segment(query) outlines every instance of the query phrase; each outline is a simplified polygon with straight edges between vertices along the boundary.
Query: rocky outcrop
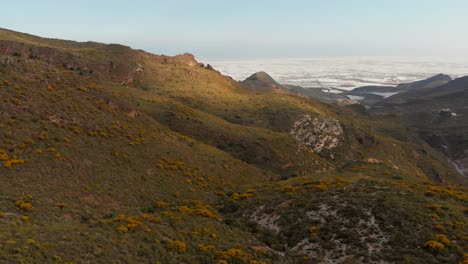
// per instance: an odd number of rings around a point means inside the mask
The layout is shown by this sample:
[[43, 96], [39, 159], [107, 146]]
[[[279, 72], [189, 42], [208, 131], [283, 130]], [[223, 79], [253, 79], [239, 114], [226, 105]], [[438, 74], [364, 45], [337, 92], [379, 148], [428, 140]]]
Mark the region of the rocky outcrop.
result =
[[193, 54], [187, 53], [176, 55], [175, 56], [159, 55], [152, 54], [141, 50], [139, 50], [137, 54], [137, 58], [144, 58], [151, 59], [158, 62], [162, 64], [170, 64], [183, 65], [191, 67], [199, 66], [199, 64], [195, 58]]
[[172, 64], [179, 64], [188, 66], [193, 67], [198, 65], [198, 63], [195, 59], [194, 55], [193, 55], [189, 53], [184, 53], [186, 54], [182, 54], [174, 56], [156, 55], [156, 57], [160, 57], [161, 60], [162, 58], [162, 62]]
[[334, 151], [344, 140], [344, 131], [339, 121], [320, 115], [314, 116], [306, 114], [294, 123], [290, 133], [298, 141], [300, 145], [307, 148], [316, 153], [334, 159]]

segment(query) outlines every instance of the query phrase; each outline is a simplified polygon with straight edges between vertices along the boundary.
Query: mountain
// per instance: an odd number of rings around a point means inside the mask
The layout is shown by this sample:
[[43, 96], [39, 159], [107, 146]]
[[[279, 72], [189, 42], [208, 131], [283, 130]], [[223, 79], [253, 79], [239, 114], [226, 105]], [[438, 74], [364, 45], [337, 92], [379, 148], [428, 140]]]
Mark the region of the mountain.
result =
[[287, 91], [287, 89], [278, 83], [269, 75], [265, 72], [258, 72], [253, 74], [243, 81], [241, 83], [243, 86], [250, 90], [255, 91], [276, 91], [283, 92]]
[[352, 95], [364, 97], [359, 102], [365, 105], [370, 106], [378, 104], [382, 102], [404, 100], [403, 98], [422, 91], [430, 90], [433, 88], [441, 86], [453, 80], [449, 75], [439, 74], [423, 80], [408, 83], [400, 84], [396, 86], [369, 86], [359, 87], [352, 90], [353, 91], [346, 92], [346, 95]]
[[396, 90], [401, 90], [406, 91], [420, 89], [430, 89], [435, 87], [440, 86], [449, 82], [453, 80], [450, 76], [443, 74], [439, 74], [423, 80], [412, 82], [413, 83], [399, 84], [396, 88], [398, 89]]
[[402, 120], [382, 124], [382, 119], [362, 115], [353, 108], [326, 104], [311, 99], [273, 90], [255, 91], [199, 62], [190, 54], [174, 56], [156, 55], [116, 44], [86, 43], [42, 38], [0, 28], [0, 226], [0, 263], [261, 263], [407, 262], [422, 263], [455, 263], [461, 261], [466, 247], [466, 181], [437, 150], [432, 148]]
[[436, 97], [446, 95], [453, 93], [466, 91], [466, 85], [468, 77], [463, 77], [452, 81], [446, 82], [447, 79], [439, 81], [430, 82], [425, 85], [419, 86], [412, 86], [416, 87], [404, 93], [392, 96], [383, 102], [383, 104], [395, 104], [404, 103], [408, 101], [416, 100], [426, 98]]

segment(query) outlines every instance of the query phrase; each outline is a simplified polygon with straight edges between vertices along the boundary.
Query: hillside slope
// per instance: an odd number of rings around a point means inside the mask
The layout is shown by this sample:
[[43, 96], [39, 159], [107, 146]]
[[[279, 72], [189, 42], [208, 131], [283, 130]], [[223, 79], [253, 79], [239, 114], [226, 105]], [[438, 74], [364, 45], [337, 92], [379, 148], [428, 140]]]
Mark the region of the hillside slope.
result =
[[467, 133], [468, 129], [467, 109], [466, 104], [468, 100], [468, 77], [463, 77], [452, 81], [444, 85], [428, 89], [411, 91], [401, 96], [392, 96], [383, 102], [378, 104], [371, 112], [380, 118], [382, 115], [386, 116], [391, 115], [398, 116], [409, 127], [414, 128], [425, 141], [449, 157], [458, 168], [461, 173], [467, 176], [468, 160], [468, 137]]
[[[380, 260], [397, 261], [410, 260], [448, 263], [461, 260], [466, 242], [466, 227], [460, 224], [465, 222], [466, 189], [450, 184], [466, 184], [465, 180], [423, 141], [393, 135], [375, 127], [378, 123], [358, 115], [353, 110], [283, 93], [250, 91], [237, 82], [199, 63], [189, 54], [172, 57], [152, 54], [122, 46], [46, 39], [6, 30], [0, 30], [0, 162], [0, 262], [13, 263], [105, 263], [114, 262], [147, 263], [307, 263], [347, 260], [374, 262]], [[403, 223], [376, 221], [390, 238], [384, 243], [387, 254], [364, 253], [358, 237], [345, 242], [349, 250], [339, 254], [320, 255], [338, 251], [343, 246], [330, 236], [346, 236], [346, 231], [324, 224], [311, 233], [301, 225], [303, 213], [320, 199], [338, 210], [338, 205], [328, 202], [338, 196], [345, 201], [365, 204], [353, 209], [356, 215], [340, 214], [340, 219], [348, 224], [350, 231], [359, 228], [359, 218], [391, 216], [389, 221], [397, 221], [398, 212], [428, 207], [428, 203], [441, 204], [431, 217], [425, 208]], [[359, 186], [362, 182], [384, 192], [389, 201], [383, 216], [368, 210], [377, 207], [385, 201], [368, 199], [368, 189]], [[270, 210], [282, 203], [292, 204], [291, 211], [280, 209], [273, 218], [248, 218], [253, 211]], [[452, 241], [436, 249], [424, 245], [440, 232]], [[315, 255], [295, 245], [310, 238], [322, 250]], [[414, 249], [402, 249], [396, 244], [409, 239]], [[424, 227], [415, 240], [406, 230]], [[310, 233], [322, 234], [323, 229], [330, 235], [317, 240]], [[272, 235], [265, 226], [281, 227]], [[369, 231], [363, 237], [376, 240]], [[399, 207], [393, 215], [390, 207]], [[398, 230], [389, 234], [391, 227]]]

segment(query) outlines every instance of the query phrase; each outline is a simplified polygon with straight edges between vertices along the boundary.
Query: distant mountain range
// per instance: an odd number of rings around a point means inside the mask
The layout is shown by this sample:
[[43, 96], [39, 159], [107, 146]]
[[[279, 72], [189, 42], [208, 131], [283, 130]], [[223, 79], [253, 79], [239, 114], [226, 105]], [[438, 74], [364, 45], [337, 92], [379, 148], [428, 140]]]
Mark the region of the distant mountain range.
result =
[[395, 115], [408, 124], [409, 127], [415, 128], [418, 132], [428, 143], [448, 156], [461, 173], [468, 177], [468, 76], [449, 81], [447, 77], [439, 75], [434, 78], [419, 82], [413, 85], [409, 84], [410, 90], [397, 94], [377, 103], [370, 109], [370, 113], [377, 116], [384, 116]]

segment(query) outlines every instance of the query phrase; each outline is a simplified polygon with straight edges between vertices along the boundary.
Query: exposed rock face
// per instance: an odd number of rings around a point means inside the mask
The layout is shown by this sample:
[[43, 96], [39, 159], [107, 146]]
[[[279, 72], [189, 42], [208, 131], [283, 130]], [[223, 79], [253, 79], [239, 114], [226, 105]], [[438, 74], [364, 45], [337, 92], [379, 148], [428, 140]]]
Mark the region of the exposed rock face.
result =
[[320, 115], [314, 117], [308, 114], [306, 114], [294, 123], [292, 128], [290, 134], [294, 136], [299, 143], [314, 152], [326, 157], [334, 158], [333, 150], [341, 144], [344, 140], [344, 132], [342, 127], [338, 121], [324, 116]]
[[[372, 211], [373, 210], [360, 211], [352, 224], [348, 216], [341, 215], [349, 205], [345, 203], [334, 207], [322, 203], [318, 205], [318, 210], [312, 210], [305, 213], [308, 218], [321, 223], [321, 225], [327, 225], [327, 219], [332, 218], [339, 222], [341, 227], [340, 231], [343, 232], [351, 231], [361, 238], [362, 247], [367, 254], [374, 257], [378, 256], [383, 250], [389, 250], [388, 242], [391, 235], [384, 231], [382, 226], [380, 225]], [[320, 243], [314, 242], [314, 239], [306, 238], [302, 240], [291, 248], [293, 251], [297, 251], [307, 255], [313, 258], [318, 258], [321, 250], [325, 251], [325, 256], [321, 263], [345, 263], [348, 256], [346, 249], [350, 246], [346, 240], [335, 235], [332, 239], [335, 246], [331, 249], [325, 248]], [[361, 263], [386, 263], [377, 261], [366, 261], [361, 257], [358, 262]]]

